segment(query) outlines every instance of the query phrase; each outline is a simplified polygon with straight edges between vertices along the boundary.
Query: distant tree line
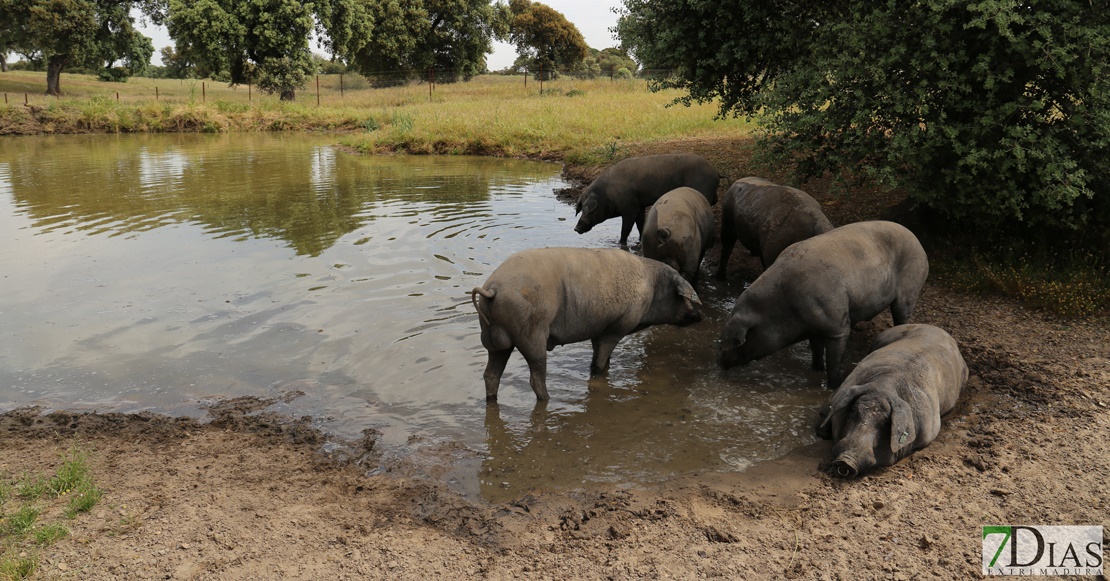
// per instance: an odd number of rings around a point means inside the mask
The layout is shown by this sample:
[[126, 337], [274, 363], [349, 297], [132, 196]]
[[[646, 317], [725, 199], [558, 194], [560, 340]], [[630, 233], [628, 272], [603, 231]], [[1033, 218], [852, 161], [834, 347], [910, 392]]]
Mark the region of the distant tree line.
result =
[[[435, 70], [437, 83], [465, 81], [487, 70], [486, 58], [495, 39], [515, 44], [521, 65], [549, 78], [565, 73], [592, 77], [616, 69], [636, 70], [635, 63], [618, 49], [590, 50], [578, 29], [560, 13], [540, 2], [511, 0], [507, 3], [479, 0], [0, 0], [0, 56], [14, 51], [25, 59], [21, 66], [47, 72], [47, 94], [61, 94], [60, 72], [90, 72], [105, 80], [122, 80], [138, 74], [168, 78], [212, 78], [234, 84], [253, 83], [260, 89], [291, 101], [310, 75], [319, 72], [354, 72], [369, 77], [379, 85], [407, 82]], [[165, 25], [175, 45], [161, 49], [162, 67], [149, 65], [154, 49], [151, 40], [136, 29], [133, 12], [156, 24]], [[321, 58], [310, 50], [312, 36], [329, 58]]]

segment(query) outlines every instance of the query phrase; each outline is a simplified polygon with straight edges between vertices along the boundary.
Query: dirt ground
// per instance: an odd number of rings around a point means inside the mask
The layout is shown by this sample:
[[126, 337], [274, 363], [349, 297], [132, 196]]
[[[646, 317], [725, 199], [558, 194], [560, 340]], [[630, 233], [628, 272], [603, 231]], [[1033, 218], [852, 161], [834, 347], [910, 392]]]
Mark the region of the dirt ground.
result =
[[[106, 493], [98, 507], [71, 522], [72, 535], [45, 550], [36, 579], [422, 579], [433, 578], [550, 579], [728, 578], [735, 579], [947, 579], [980, 577], [980, 526], [990, 524], [1110, 524], [1110, 323], [1061, 320], [1005, 299], [963, 295], [931, 281], [912, 318], [947, 329], [959, 342], [972, 376], [936, 442], [895, 466], [852, 481], [825, 473], [830, 448], [824, 441], [741, 473], [699, 473], [643, 489], [599, 489], [573, 495], [549, 493], [526, 496], [504, 505], [473, 504], [428, 478], [367, 473], [374, 466], [373, 435], [324, 454], [322, 437], [303, 420], [256, 413], [268, 402], [238, 399], [213, 407], [209, 423], [151, 415], [81, 414], [20, 409], [0, 416], [0, 473], [49, 472], [76, 441], [90, 451], [93, 472]], [[836, 198], [821, 183], [805, 185], [824, 205], [834, 224], [876, 217], [897, 217], [898, 196], [864, 191]], [[689, 140], [640, 148], [632, 153], [692, 151], [706, 155], [733, 180], [747, 174], [748, 144]], [[872, 337], [891, 324], [887, 315], [855, 327], [851, 348], [860, 355]], [[736, 275], [750, 281], [759, 270], [755, 259], [735, 251]], [[567, 177], [587, 180], [601, 168], [569, 168]], [[702, 267], [710, 273], [716, 266], [715, 249]]]

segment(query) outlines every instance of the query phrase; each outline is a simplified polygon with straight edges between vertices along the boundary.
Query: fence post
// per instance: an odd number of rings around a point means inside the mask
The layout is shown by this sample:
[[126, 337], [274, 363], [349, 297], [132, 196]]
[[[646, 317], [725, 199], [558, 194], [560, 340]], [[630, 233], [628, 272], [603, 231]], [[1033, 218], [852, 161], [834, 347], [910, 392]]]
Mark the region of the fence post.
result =
[[320, 93], [319, 74], [315, 75], [316, 87], [317, 106], [320, 106]]
[[251, 84], [251, 80], [249, 76], [247, 80], [248, 90], [248, 101], [249, 103], [252, 101]]
[[25, 106], [28, 106], [29, 104], [29, 100], [28, 95], [29, 94], [25, 93]]
[[527, 67], [524, 67], [524, 74], [523, 72], [524, 78], [524, 84], [525, 90], [527, 87], [527, 82], [528, 72]]
[[206, 85], [205, 81], [202, 81], [202, 103], [207, 101], [206, 100]]
[[159, 100], [159, 90], [157, 86], [155, 86], [156, 97], [156, 101]]
[[6, 106], [8, 103], [8, 95], [5, 91], [4, 96], [4, 100]]
[[117, 90], [115, 93], [117, 103], [119, 103], [120, 97], [119, 98], [119, 93]]
[[344, 87], [343, 76], [342, 72], [339, 76], [340, 86], [341, 97], [342, 97], [344, 93]]
[[611, 65], [610, 70], [610, 78], [611, 82], [614, 81], [615, 75], [615, 65]]
[[539, 90], [540, 95], [544, 94], [543, 93], [543, 87], [544, 75], [543, 71], [542, 60], [539, 66], [539, 81], [540, 85]]

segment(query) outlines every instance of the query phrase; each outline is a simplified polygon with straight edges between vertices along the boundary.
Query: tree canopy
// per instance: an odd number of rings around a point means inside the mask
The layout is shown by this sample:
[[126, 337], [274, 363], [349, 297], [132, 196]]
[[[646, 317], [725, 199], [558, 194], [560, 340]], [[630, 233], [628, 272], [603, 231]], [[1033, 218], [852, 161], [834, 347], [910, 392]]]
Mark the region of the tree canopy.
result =
[[129, 67], [137, 67], [144, 55], [147, 63], [153, 50], [152, 42], [135, 29], [130, 9], [141, 3], [136, 0], [0, 0], [0, 39], [7, 43], [7, 48], [21, 51], [41, 53], [47, 65], [47, 94], [61, 95], [60, 74], [68, 66], [110, 64], [119, 59], [127, 59]]
[[494, 5], [488, 0], [379, 0], [367, 3], [367, 9], [375, 24], [375, 32], [365, 44], [352, 52], [352, 63], [366, 76], [379, 76], [384, 72], [399, 74], [398, 79], [424, 74], [428, 69], [436, 68], [438, 81], [468, 80], [486, 69], [485, 57], [492, 49], [492, 39], [507, 35], [509, 14], [503, 4]]
[[559, 68], [571, 69], [589, 55], [589, 48], [576, 26], [567, 20], [563, 14], [542, 3], [525, 0], [510, 0], [509, 7], [512, 17], [509, 35], [510, 42], [516, 46], [517, 52], [527, 63], [529, 67], [536, 70], [536, 75], [551, 78]]
[[179, 52], [187, 59], [212, 72], [229, 71], [231, 83], [245, 83], [252, 78], [261, 90], [279, 94], [283, 100], [293, 100], [297, 88], [302, 87], [315, 66], [309, 46], [309, 36], [315, 24], [314, 4], [298, 0], [259, 0], [248, 2], [236, 0], [168, 0], [166, 26]]
[[686, 102], [720, 101], [720, 114], [757, 116], [767, 130], [765, 142], [780, 156], [797, 162], [798, 178], [840, 170], [861, 171], [893, 184], [907, 186], [916, 199], [954, 218], [994, 227], [1012, 223], [1079, 228], [1110, 217], [1110, 32], [1110, 3], [1084, 0], [987, 0], [972, 3], [959, 0], [923, 0], [912, 2], [761, 0], [727, 5], [708, 0], [626, 0], [616, 28], [621, 41], [646, 68], [669, 68], [670, 75], [656, 84], [687, 90]]

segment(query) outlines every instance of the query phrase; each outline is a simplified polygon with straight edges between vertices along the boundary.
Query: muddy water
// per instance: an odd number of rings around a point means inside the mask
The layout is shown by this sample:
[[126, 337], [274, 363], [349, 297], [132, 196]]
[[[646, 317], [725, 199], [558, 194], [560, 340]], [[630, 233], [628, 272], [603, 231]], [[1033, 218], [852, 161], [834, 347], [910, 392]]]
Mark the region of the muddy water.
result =
[[5, 322], [0, 344], [0, 411], [24, 406], [201, 415], [206, 402], [240, 395], [282, 399], [273, 409], [304, 416], [338, 438], [356, 439], [367, 427], [380, 431], [381, 469], [431, 473], [471, 496], [502, 501], [534, 490], [573, 489], [599, 482], [642, 483], [699, 470], [738, 470], [810, 442], [817, 405], [827, 397], [800, 346], [743, 369], [722, 372], [713, 364], [711, 346], [739, 289], [704, 277], [698, 290], [707, 306], [707, 321], [688, 328], [657, 327], [626, 339], [617, 349], [608, 378], [589, 379], [589, 343], [556, 348], [549, 360], [550, 403], [536, 407], [524, 359], [514, 355], [502, 383], [499, 406], [486, 406], [481, 374], [485, 361], [475, 313], [466, 294], [513, 252], [537, 246], [616, 246], [620, 224], [611, 220], [584, 236], [573, 233], [574, 209], [551, 196], [562, 184], [557, 165], [519, 160], [353, 155], [332, 148], [333, 136], [190, 135], [6, 138], [0, 142], [0, 266], [3, 278], [0, 310]]

